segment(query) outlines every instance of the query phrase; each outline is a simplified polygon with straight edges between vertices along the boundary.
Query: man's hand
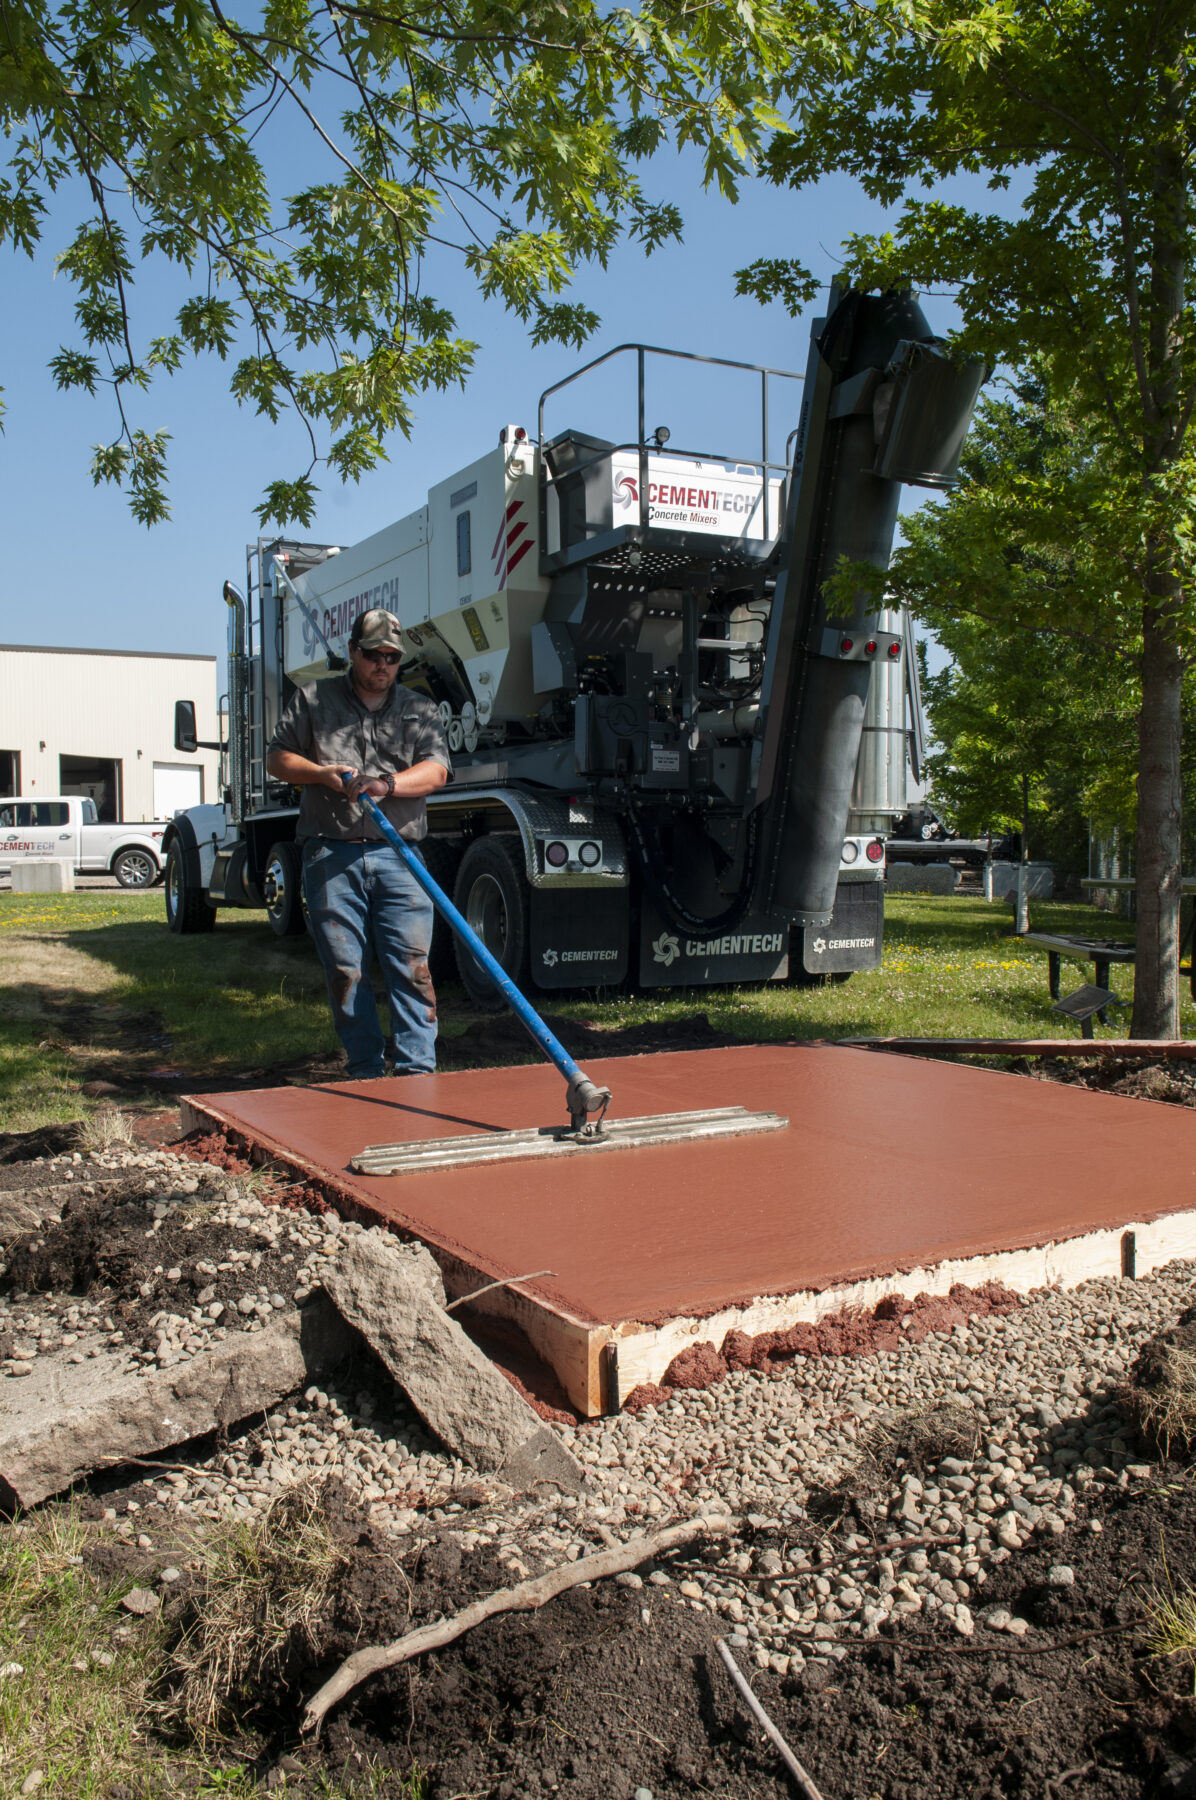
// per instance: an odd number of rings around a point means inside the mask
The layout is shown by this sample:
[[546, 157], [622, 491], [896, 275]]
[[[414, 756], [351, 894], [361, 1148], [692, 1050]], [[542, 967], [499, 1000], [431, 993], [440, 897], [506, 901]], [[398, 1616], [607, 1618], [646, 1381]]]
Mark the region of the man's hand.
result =
[[343, 763], [319, 764], [293, 752], [275, 749], [267, 757], [267, 772], [272, 778], [295, 786], [322, 785], [355, 803], [363, 794], [380, 801], [387, 798], [418, 799], [435, 792], [447, 782], [449, 771], [435, 760], [426, 760], [403, 770], [396, 770], [391, 777], [362, 774], [354, 765]]
[[385, 783], [365, 776], [353, 765], [342, 763], [315, 766], [319, 768], [318, 782], [351, 801], [356, 801], [364, 791], [372, 795], [387, 792]]

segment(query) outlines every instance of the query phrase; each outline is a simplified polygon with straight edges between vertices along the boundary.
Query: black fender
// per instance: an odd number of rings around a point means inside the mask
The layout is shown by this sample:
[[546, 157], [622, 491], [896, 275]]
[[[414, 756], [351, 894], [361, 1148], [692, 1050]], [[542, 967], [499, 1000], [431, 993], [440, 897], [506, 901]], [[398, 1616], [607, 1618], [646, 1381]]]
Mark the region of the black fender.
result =
[[185, 813], [171, 821], [162, 839], [162, 866], [164, 866], [171, 845], [177, 840], [181, 846], [185, 883], [197, 891], [205, 891], [203, 880], [198, 837], [193, 824]]

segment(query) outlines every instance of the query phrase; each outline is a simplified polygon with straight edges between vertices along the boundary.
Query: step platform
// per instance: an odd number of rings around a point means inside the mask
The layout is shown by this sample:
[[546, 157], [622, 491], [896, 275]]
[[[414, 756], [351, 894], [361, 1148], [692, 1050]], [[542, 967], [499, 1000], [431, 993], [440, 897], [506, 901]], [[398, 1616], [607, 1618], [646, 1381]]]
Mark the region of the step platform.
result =
[[564, 1122], [564, 1086], [553, 1068], [535, 1065], [188, 1097], [183, 1103], [183, 1131], [221, 1128], [325, 1186], [345, 1216], [387, 1226], [427, 1244], [441, 1264], [451, 1299], [497, 1281], [475, 1308], [519, 1326], [583, 1417], [615, 1410], [637, 1384], [658, 1381], [678, 1351], [736, 1328], [753, 1335], [880, 1300], [996, 1280], [1017, 1291], [1146, 1273], [1177, 1257], [1196, 1257], [1196, 1111], [953, 1063], [839, 1046], [788, 1044], [648, 1055], [589, 1062], [587, 1073], [613, 1090], [612, 1118], [643, 1118], [736, 1106], [779, 1114], [783, 1128], [577, 1154], [380, 1174], [353, 1170], [366, 1146], [537, 1130]]

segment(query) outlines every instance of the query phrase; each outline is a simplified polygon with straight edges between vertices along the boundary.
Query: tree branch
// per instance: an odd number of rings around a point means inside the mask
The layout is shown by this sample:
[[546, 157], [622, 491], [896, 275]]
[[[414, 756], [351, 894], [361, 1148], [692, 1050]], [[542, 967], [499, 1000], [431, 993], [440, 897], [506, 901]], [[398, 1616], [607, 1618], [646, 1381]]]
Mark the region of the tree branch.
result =
[[490, 1617], [503, 1612], [536, 1610], [570, 1588], [632, 1569], [663, 1552], [703, 1536], [728, 1534], [735, 1529], [735, 1521], [727, 1515], [703, 1515], [653, 1534], [555, 1568], [540, 1577], [492, 1593], [453, 1616], [422, 1627], [385, 1646], [370, 1646], [354, 1652], [309, 1700], [299, 1728], [305, 1735], [317, 1730], [328, 1711], [368, 1676], [449, 1644]]

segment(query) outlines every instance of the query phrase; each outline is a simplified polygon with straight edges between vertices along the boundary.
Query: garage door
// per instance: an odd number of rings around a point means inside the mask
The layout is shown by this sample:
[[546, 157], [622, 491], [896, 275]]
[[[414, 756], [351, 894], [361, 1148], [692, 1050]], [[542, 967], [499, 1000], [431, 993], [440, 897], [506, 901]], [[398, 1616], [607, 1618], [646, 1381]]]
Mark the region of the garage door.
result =
[[193, 765], [174, 765], [154, 763], [154, 817], [159, 820], [170, 820], [176, 811], [202, 803], [202, 769]]

